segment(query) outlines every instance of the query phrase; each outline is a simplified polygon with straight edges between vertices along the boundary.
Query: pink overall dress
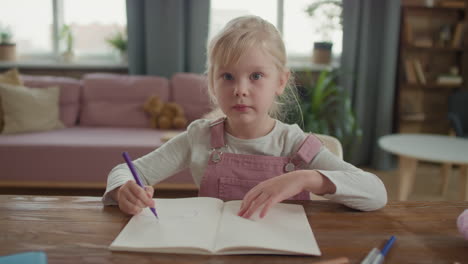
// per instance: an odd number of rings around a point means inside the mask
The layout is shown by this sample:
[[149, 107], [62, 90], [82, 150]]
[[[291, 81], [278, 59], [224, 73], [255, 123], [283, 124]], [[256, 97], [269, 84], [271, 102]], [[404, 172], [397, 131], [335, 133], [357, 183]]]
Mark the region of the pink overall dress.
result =
[[[261, 182], [266, 180], [303, 167], [311, 161], [320, 150], [322, 144], [320, 140], [313, 135], [309, 135], [302, 143], [295, 154], [290, 157], [280, 157], [257, 155], [235, 154], [222, 152], [221, 148], [225, 147], [224, 134], [224, 117], [210, 124], [210, 142], [212, 149], [206, 169], [200, 185], [199, 196], [210, 197], [216, 197], [225, 200], [242, 200], [246, 193], [255, 186]], [[290, 198], [292, 200], [310, 200], [309, 192], [304, 191]]]

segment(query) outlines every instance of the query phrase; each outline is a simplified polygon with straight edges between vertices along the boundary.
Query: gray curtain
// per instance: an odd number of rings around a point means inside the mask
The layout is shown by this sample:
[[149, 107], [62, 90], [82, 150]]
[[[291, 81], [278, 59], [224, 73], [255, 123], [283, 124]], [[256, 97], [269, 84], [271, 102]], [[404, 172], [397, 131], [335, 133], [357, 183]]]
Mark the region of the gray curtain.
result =
[[343, 49], [341, 66], [342, 72], [342, 84], [352, 95], [352, 101], [359, 122], [363, 130], [363, 136], [353, 155], [352, 163], [358, 165], [369, 165], [378, 169], [387, 169], [393, 167], [395, 163], [391, 156], [381, 150], [378, 146], [378, 140], [381, 136], [392, 133], [396, 71], [397, 66], [400, 14], [400, 0], [343, 0]]
[[210, 0], [199, 0], [195, 1], [185, 0], [127, 0], [128, 50], [129, 73], [131, 74], [163, 76], [169, 78], [176, 72], [188, 72], [201, 73], [205, 72], [206, 50], [206, 43], [208, 35]]

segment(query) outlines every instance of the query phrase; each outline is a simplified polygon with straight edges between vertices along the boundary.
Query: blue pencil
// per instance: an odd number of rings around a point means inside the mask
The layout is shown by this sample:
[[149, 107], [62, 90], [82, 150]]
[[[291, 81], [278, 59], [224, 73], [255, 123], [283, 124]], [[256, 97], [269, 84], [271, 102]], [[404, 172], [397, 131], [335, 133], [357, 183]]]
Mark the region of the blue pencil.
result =
[[[127, 164], [137, 184], [144, 189], [144, 185], [143, 185], [141, 180], [127, 152], [123, 152], [123, 157]], [[159, 219], [155, 208], [150, 208], [150, 209], [156, 217], [158, 219]]]

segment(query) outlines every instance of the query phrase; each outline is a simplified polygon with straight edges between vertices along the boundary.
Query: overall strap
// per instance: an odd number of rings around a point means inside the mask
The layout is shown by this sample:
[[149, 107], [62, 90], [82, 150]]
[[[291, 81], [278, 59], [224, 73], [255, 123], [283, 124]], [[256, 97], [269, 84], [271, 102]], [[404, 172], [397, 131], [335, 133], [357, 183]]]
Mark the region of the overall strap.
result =
[[210, 143], [212, 148], [217, 149], [222, 147], [225, 146], [224, 135], [224, 125], [225, 117], [223, 117], [219, 119], [210, 123]]
[[291, 161], [297, 166], [301, 164], [301, 163], [305, 164], [309, 164], [310, 162], [316, 155], [320, 150], [322, 145], [322, 142], [315, 136], [311, 134], [306, 137], [306, 138], [300, 146], [298, 150], [292, 158]]

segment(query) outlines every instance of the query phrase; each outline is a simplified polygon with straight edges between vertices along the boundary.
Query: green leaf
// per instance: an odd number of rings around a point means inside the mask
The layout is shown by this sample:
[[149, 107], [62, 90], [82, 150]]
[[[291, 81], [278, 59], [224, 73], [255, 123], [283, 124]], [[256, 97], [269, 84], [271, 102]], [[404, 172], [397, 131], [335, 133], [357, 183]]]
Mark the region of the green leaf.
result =
[[301, 83], [305, 93], [300, 99], [300, 107], [302, 111], [302, 118], [304, 131], [330, 135], [339, 139], [343, 146], [344, 154], [345, 159], [349, 158], [353, 151], [352, 147], [356, 145], [355, 143], [361, 139], [362, 133], [352, 108], [351, 99], [348, 93], [339, 84], [339, 72], [321, 71], [314, 82], [314, 76], [312, 72], [305, 72], [300, 77]]
[[128, 42], [127, 38], [126, 33], [118, 32], [113, 35], [113, 36], [106, 39], [106, 42], [114, 48], [121, 52], [125, 52], [127, 49], [127, 42]]

